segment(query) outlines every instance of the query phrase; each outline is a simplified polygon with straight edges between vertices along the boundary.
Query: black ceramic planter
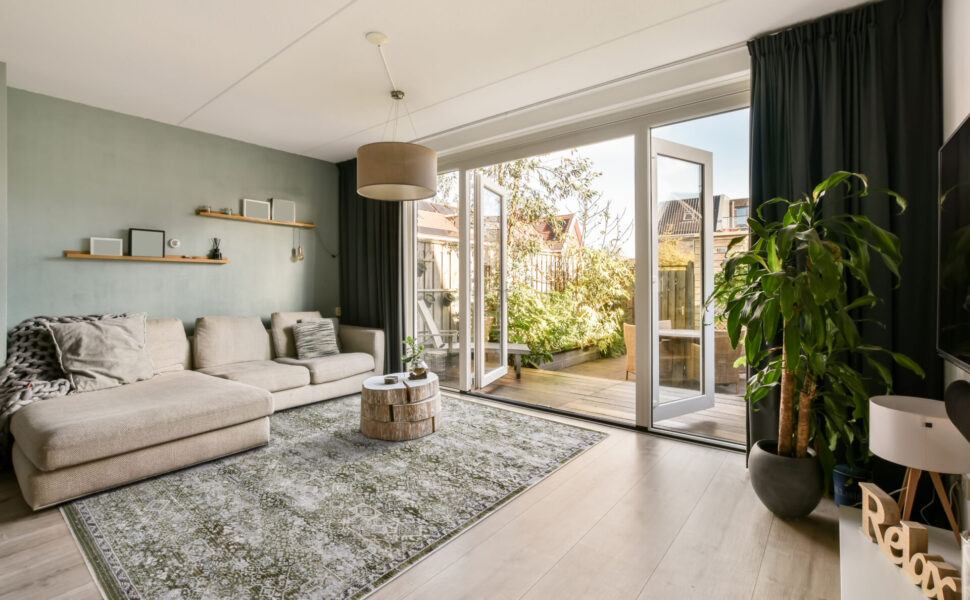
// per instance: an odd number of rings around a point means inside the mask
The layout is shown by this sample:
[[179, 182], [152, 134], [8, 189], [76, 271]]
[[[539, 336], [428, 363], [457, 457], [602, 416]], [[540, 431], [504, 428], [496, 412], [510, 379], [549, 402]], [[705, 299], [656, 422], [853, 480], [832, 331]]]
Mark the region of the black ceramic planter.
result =
[[801, 517], [810, 514], [818, 504], [824, 492], [824, 484], [821, 469], [817, 458], [810, 449], [810, 457], [800, 458], [777, 456], [776, 441], [763, 440], [756, 443], [751, 449], [748, 462], [750, 478], [754, 489], [762, 503], [775, 514], [781, 517]]

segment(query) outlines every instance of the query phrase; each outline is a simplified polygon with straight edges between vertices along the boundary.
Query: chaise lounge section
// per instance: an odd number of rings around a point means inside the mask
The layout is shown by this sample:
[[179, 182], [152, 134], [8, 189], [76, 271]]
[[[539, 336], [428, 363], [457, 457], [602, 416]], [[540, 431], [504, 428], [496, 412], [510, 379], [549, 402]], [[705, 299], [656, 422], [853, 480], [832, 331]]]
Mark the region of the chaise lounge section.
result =
[[272, 396], [263, 389], [190, 371], [189, 346], [182, 323], [177, 319], [161, 319], [147, 321], [146, 344], [158, 374], [152, 379], [122, 386], [39, 401], [22, 408], [11, 418], [11, 432], [15, 440], [12, 453], [14, 468], [25, 499], [34, 510], [88, 494], [263, 445], [269, 441], [269, 416], [272, 412]]
[[292, 347], [292, 325], [301, 319], [322, 318], [316, 313], [275, 313], [272, 318], [281, 351], [274, 361], [270, 334], [259, 317], [204, 317], [197, 320], [193, 345], [179, 319], [149, 319], [146, 324], [146, 346], [157, 373], [152, 379], [116, 387], [34, 402], [15, 413], [11, 420], [13, 466], [26, 502], [35, 510], [104, 490], [264, 445], [270, 440], [270, 414], [278, 410], [359, 392], [362, 380], [383, 371], [384, 338], [383, 331], [342, 325], [339, 330], [344, 353], [305, 361], [298, 360]]

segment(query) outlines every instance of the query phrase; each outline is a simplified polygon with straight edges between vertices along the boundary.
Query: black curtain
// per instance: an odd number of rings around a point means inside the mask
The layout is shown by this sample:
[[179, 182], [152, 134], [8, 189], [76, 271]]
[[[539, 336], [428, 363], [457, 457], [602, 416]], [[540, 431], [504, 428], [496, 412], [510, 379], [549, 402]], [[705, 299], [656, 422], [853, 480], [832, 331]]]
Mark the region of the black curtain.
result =
[[[851, 202], [827, 202], [829, 211], [863, 214], [901, 238], [903, 259], [900, 287], [876, 259], [873, 280], [876, 293], [886, 301], [868, 315], [885, 323], [886, 328], [864, 325], [861, 333], [873, 343], [908, 354], [926, 370], [925, 380], [897, 367], [893, 371], [895, 393], [936, 398], [942, 397], [942, 364], [935, 351], [937, 212], [937, 153], [942, 140], [940, 0], [887, 0], [823, 18], [748, 42], [752, 73], [751, 122], [751, 196], [753, 209], [773, 197], [793, 198], [809, 191], [833, 171], [846, 170], [868, 174], [872, 187], [893, 189], [909, 200], [909, 209], [901, 215], [885, 194]], [[760, 403], [759, 409], [749, 412], [749, 445], [760, 439], [777, 439], [777, 396]], [[765, 207], [765, 217], [779, 219], [780, 205]]]
[[401, 353], [401, 342], [403, 338], [402, 211], [400, 202], [383, 202], [361, 197], [356, 193], [357, 167], [356, 158], [339, 164], [340, 279], [341, 323], [384, 329], [386, 342], [384, 369], [386, 373], [402, 372]]

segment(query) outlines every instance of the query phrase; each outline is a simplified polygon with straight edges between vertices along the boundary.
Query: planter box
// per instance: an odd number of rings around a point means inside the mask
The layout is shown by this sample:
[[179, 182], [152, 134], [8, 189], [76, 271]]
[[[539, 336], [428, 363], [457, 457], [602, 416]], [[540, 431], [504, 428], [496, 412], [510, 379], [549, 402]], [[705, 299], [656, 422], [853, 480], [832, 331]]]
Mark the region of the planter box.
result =
[[597, 360], [601, 357], [596, 346], [591, 346], [586, 348], [580, 348], [557, 353], [553, 354], [553, 360], [539, 365], [539, 369], [546, 370], [555, 371], [586, 362]]

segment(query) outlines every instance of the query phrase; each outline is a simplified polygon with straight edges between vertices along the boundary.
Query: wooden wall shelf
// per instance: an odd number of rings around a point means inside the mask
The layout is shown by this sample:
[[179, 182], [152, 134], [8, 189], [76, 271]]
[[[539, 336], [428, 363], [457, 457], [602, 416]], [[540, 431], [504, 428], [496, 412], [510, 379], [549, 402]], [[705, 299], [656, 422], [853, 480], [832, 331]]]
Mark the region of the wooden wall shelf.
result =
[[222, 213], [202, 210], [200, 209], [195, 212], [198, 216], [233, 220], [282, 226], [312, 229], [316, 228], [316, 224], [305, 222], [290, 222], [267, 219], [262, 219], [247, 217], [240, 215], [227, 215]]
[[175, 255], [162, 257], [124, 256], [106, 255], [92, 255], [88, 252], [78, 251], [64, 251], [65, 257], [71, 259], [111, 260], [130, 261], [160, 262], [169, 263], [219, 264], [227, 264], [231, 261], [224, 259], [215, 260], [207, 258], [199, 258]]

